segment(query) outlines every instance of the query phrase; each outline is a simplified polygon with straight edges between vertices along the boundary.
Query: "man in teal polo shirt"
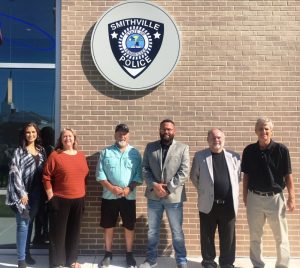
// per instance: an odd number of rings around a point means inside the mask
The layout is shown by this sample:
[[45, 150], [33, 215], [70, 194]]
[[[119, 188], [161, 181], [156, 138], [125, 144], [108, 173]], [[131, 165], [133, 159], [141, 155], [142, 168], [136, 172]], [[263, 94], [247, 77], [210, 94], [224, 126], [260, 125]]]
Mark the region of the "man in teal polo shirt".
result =
[[101, 151], [96, 170], [96, 180], [100, 182], [103, 187], [100, 227], [104, 228], [105, 250], [105, 254], [100, 264], [101, 268], [109, 267], [112, 259], [112, 244], [114, 228], [116, 224], [118, 217], [121, 216], [123, 226], [125, 231], [126, 249], [126, 259], [128, 268], [136, 268], [136, 262], [133, 256], [132, 251], [134, 236], [134, 230], [136, 219], [136, 186], [142, 184], [141, 165], [141, 156], [137, 149], [128, 144], [129, 138], [129, 127], [125, 124], [118, 124], [115, 130], [115, 144], [108, 147]]

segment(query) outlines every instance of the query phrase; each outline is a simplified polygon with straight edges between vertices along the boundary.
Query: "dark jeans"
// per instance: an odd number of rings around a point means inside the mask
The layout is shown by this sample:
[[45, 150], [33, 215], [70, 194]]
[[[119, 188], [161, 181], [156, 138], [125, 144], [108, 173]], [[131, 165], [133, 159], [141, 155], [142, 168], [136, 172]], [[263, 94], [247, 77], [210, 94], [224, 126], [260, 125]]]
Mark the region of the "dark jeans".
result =
[[77, 260], [77, 254], [80, 235], [80, 230], [81, 224], [84, 208], [84, 198], [72, 199], [67, 199], [59, 197], [54, 196], [48, 203], [49, 207], [49, 222], [50, 226], [49, 231], [50, 238], [49, 255], [49, 259], [50, 267], [54, 266], [69, 266]]
[[216, 228], [218, 227], [219, 238], [220, 244], [220, 252], [219, 263], [221, 267], [226, 266], [233, 266], [235, 259], [236, 242], [235, 231], [235, 215], [233, 206], [232, 201], [224, 204], [218, 204], [214, 203], [212, 210], [207, 214], [199, 212], [200, 220], [201, 246], [201, 251], [203, 259], [202, 264], [204, 267], [208, 265], [212, 265], [213, 267], [217, 267], [214, 261], [215, 257], [216, 257], [215, 242], [214, 243]]

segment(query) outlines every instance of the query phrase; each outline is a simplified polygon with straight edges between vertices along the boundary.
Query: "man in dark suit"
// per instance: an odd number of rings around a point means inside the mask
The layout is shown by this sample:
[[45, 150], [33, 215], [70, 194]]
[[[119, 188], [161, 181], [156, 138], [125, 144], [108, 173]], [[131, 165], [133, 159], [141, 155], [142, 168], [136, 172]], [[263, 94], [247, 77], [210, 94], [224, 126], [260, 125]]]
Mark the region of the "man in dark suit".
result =
[[148, 144], [145, 149], [143, 161], [143, 177], [147, 184], [145, 195], [148, 200], [147, 204], [148, 208], [148, 242], [145, 262], [138, 267], [143, 268], [148, 268], [157, 266], [157, 251], [159, 242], [161, 222], [164, 210], [166, 212], [172, 233], [172, 240], [175, 253], [176, 262], [178, 268], [187, 268], [186, 250], [183, 229], [182, 231], [183, 213], [183, 201], [186, 201], [186, 196], [184, 184], [188, 177], [189, 171], [189, 150], [188, 146], [179, 142], [175, 141], [174, 137], [176, 132], [174, 122], [169, 119], [165, 119], [160, 124], [160, 140]]
[[235, 223], [239, 200], [240, 164], [240, 157], [237, 153], [228, 151], [224, 149], [225, 136], [222, 130], [217, 128], [212, 128], [208, 133], [207, 140], [210, 147], [196, 153], [193, 162], [191, 170], [191, 179], [198, 192], [198, 206], [200, 219], [201, 251], [203, 260], [201, 265], [206, 268], [217, 268], [217, 264], [214, 260], [216, 256], [215, 245], [214, 241], [216, 228], [218, 227], [220, 246], [220, 252], [219, 263], [221, 268], [234, 268], [236, 243], [235, 232]]

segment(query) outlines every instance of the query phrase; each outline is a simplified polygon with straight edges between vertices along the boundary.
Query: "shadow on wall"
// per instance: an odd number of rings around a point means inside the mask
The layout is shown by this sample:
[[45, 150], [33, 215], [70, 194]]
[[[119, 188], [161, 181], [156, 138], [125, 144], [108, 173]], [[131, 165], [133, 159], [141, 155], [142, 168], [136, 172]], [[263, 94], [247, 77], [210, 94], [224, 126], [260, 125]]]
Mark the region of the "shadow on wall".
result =
[[[103, 229], [99, 226], [100, 222], [101, 197], [102, 191], [102, 186], [95, 179], [95, 171], [99, 156], [99, 153], [87, 157], [87, 159], [90, 170], [90, 172], [87, 183], [87, 189], [85, 211], [82, 225], [80, 247], [80, 254], [104, 254], [104, 240]], [[143, 215], [138, 215], [136, 225], [135, 232], [134, 251], [136, 255], [145, 256], [147, 245], [147, 232], [148, 232], [147, 215], [146, 210]], [[166, 219], [163, 219], [161, 226], [160, 240], [158, 252], [159, 256], [170, 256], [173, 250], [172, 245], [168, 238], [168, 225], [165, 224]], [[115, 229], [113, 243], [113, 253], [118, 254], [124, 254], [126, 247], [125, 245], [124, 232], [120, 218]]]
[[136, 99], [141, 98], [151, 93], [156, 87], [152, 89], [147, 90], [135, 91], [121, 89], [113, 85], [106, 80], [97, 69], [93, 61], [91, 53], [90, 43], [92, 32], [94, 28], [95, 24], [88, 30], [82, 44], [81, 53], [81, 64], [86, 78], [95, 89], [105, 95], [112, 98], [122, 100], [132, 100]]

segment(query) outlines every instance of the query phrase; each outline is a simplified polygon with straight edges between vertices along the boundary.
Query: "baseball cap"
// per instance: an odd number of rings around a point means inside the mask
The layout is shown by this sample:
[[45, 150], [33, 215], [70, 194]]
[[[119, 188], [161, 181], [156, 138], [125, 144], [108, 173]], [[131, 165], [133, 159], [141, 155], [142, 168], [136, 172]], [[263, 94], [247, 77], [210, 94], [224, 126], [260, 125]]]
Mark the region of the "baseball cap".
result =
[[129, 128], [126, 124], [120, 123], [122, 124], [118, 124], [115, 129], [115, 132], [119, 132], [120, 130], [120, 132], [124, 132], [128, 133], [129, 132]]

